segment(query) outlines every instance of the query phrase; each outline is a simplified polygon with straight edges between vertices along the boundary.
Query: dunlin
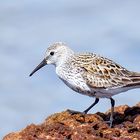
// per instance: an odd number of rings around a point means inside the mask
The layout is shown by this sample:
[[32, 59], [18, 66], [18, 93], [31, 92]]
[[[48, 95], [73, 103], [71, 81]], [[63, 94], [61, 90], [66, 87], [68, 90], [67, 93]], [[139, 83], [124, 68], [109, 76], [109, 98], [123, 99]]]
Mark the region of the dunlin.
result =
[[[110, 127], [112, 127], [113, 119], [114, 108], [115, 102], [112, 96], [135, 88], [140, 88], [140, 73], [130, 71], [126, 69], [120, 65], [116, 63], [111, 60], [93, 53], [76, 53], [72, 50], [65, 44], [61, 42], [58, 42], [53, 44], [47, 49], [46, 54], [44, 59], [33, 71], [30, 75], [31, 76], [37, 71], [44, 66], [48, 64], [52, 64], [54, 65], [56, 69], [56, 73], [63, 82], [72, 89], [77, 92], [91, 97], [95, 97], [95, 102], [82, 113], [86, 114], [90, 109], [98, 103], [100, 97], [101, 98], [106, 98], [110, 99], [111, 103], [111, 110], [110, 123]], [[75, 111], [70, 111], [73, 112]]]

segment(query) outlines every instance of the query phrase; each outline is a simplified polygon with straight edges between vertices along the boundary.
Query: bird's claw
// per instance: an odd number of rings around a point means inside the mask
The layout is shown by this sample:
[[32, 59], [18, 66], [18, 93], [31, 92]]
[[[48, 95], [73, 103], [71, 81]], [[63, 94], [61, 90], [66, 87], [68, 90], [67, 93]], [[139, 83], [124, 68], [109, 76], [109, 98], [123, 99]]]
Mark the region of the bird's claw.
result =
[[105, 123], [109, 124], [109, 127], [112, 128], [113, 126], [113, 121], [109, 120], [110, 121], [105, 121]]
[[72, 115], [79, 114], [83, 114], [81, 115], [87, 114], [85, 112], [81, 112], [73, 110], [67, 109], [68, 112]]

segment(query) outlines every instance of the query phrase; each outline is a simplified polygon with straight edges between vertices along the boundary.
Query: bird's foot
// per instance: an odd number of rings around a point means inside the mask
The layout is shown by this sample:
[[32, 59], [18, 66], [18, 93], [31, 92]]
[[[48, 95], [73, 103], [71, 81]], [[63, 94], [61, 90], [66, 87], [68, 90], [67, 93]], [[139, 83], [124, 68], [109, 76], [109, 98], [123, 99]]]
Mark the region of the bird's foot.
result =
[[88, 109], [84, 111], [83, 110], [83, 114], [87, 114], [89, 110]]
[[78, 114], [82, 114], [83, 115], [87, 113], [83, 112], [73, 110], [67, 109], [67, 110], [71, 115]]
[[112, 128], [113, 128], [113, 121], [111, 120], [107, 121], [105, 121], [108, 125], [109, 123], [109, 127]]

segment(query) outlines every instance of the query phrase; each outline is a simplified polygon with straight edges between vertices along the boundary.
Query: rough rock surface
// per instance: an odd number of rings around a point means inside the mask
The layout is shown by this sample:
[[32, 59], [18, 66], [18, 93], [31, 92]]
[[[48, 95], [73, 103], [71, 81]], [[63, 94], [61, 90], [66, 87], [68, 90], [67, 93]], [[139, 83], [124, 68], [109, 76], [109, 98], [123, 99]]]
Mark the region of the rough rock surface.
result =
[[31, 124], [24, 129], [18, 132], [11, 133], [4, 137], [3, 140], [140, 140], [140, 103], [133, 107], [130, 107], [126, 105], [117, 107], [115, 109], [114, 119], [115, 119], [113, 128], [109, 128], [108, 124], [106, 122], [109, 118], [110, 114], [109, 110], [107, 113], [85, 114], [87, 115], [80, 114], [76, 114], [72, 115], [67, 111], [61, 113], [57, 113], [47, 118], [42, 124], [38, 125]]

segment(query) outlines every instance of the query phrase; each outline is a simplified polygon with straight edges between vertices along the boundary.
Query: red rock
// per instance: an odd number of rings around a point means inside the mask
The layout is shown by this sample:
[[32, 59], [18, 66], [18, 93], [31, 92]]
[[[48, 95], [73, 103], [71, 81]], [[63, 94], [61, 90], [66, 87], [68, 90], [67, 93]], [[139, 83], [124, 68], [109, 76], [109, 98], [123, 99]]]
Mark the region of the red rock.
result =
[[57, 113], [47, 118], [43, 124], [37, 125], [32, 124], [28, 126], [24, 129], [18, 132], [8, 134], [8, 135], [3, 138], [3, 140], [140, 140], [140, 106], [138, 103], [137, 105], [133, 107], [129, 107], [125, 105], [124, 106], [120, 106], [115, 108], [114, 119], [115, 117], [114, 124], [114, 128], [110, 128], [106, 123], [105, 121], [109, 119], [110, 115], [110, 114], [109, 110], [106, 114], [98, 112], [97, 114], [75, 114], [73, 115], [66, 111], [61, 113]]

